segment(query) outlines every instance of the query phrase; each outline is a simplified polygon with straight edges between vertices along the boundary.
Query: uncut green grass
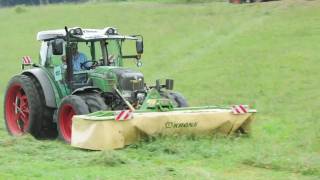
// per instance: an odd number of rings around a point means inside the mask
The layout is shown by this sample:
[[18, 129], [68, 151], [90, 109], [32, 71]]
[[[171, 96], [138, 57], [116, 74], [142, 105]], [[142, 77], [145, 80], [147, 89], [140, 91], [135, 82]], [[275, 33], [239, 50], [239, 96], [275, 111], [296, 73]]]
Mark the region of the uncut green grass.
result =
[[55, 5], [39, 7], [22, 7], [25, 11], [18, 14], [16, 8], [0, 9], [1, 32], [0, 41], [0, 57], [1, 61], [0, 72], [0, 99], [2, 103], [6, 84], [11, 77], [20, 72], [20, 58], [24, 55], [31, 55], [35, 60], [38, 55], [39, 44], [35, 39], [35, 34], [41, 30], [61, 28], [65, 25], [98, 28], [112, 25], [118, 27], [123, 34], [143, 34], [145, 41], [144, 66], [140, 69], [145, 75], [146, 81], [151, 84], [158, 78], [175, 78], [175, 89], [184, 93], [192, 106], [215, 104], [219, 105], [244, 103], [253, 105], [259, 112], [253, 125], [251, 137], [163, 137], [144, 141], [120, 150], [103, 152], [79, 150], [58, 141], [38, 141], [29, 136], [15, 138], [8, 136], [4, 125], [2, 104], [0, 114], [0, 160], [0, 179], [42, 178], [51, 179], [103, 179], [107, 178], [122, 179], [132, 178], [137, 179], [181, 178], [192, 179], [320, 179], [320, 83], [320, 1], [283, 1], [278, 2], [241, 5], [234, 5], [227, 3], [183, 4], [136, 2], [89, 3], [78, 5]]

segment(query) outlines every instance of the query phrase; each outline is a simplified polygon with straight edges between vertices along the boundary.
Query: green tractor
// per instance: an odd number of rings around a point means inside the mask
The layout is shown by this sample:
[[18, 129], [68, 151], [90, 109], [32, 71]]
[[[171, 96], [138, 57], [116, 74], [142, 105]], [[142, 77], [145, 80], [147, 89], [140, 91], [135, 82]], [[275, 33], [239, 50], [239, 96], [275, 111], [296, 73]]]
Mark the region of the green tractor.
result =
[[[70, 143], [72, 130], [72, 117], [75, 115], [87, 114], [99, 111], [133, 110], [148, 111], [164, 111], [179, 107], [184, 107], [188, 106], [187, 102], [181, 94], [173, 91], [173, 80], [167, 79], [162, 85], [158, 79], [154, 86], [147, 86], [144, 82], [144, 75], [140, 72], [123, 66], [124, 59], [133, 59], [139, 67], [142, 65], [140, 59], [143, 52], [143, 37], [140, 35], [131, 35], [127, 36], [118, 34], [117, 28], [109, 27], [102, 29], [95, 29], [69, 28], [65, 27], [64, 29], [39, 32], [36, 39], [41, 41], [40, 55], [38, 64], [31, 63], [29, 57], [22, 65], [22, 73], [15, 76], [9, 81], [5, 95], [4, 108], [5, 123], [8, 131], [11, 135], [17, 136], [29, 133], [38, 139], [52, 139], [58, 136], [66, 142]], [[129, 41], [135, 41], [136, 51], [135, 55], [128, 55], [122, 51], [124, 44]], [[82, 59], [77, 58], [81, 54]], [[76, 52], [78, 48], [80, 52]]]

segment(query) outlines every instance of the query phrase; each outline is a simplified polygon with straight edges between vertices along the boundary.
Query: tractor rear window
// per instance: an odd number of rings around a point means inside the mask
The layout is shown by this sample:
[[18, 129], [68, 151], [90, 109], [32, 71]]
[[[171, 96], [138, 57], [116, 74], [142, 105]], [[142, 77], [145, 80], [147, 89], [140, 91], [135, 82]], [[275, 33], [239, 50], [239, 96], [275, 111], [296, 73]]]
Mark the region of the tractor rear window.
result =
[[91, 49], [90, 51], [91, 47], [91, 43], [87, 43], [81, 42], [82, 43], [78, 43], [78, 51], [81, 53], [85, 54], [85, 56], [86, 56], [88, 60], [92, 60], [93, 59], [91, 55]]

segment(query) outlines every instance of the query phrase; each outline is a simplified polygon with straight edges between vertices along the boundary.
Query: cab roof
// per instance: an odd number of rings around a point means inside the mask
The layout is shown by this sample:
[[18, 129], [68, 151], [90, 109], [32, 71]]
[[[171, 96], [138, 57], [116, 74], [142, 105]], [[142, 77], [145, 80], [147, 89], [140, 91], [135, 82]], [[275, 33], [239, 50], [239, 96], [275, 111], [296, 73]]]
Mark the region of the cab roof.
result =
[[[80, 40], [87, 41], [93, 40], [112, 39], [126, 39], [137, 40], [137, 38], [133, 36], [126, 36], [117, 34], [117, 33], [116, 29], [112, 27], [108, 27], [103, 29], [82, 29], [78, 27], [74, 28], [72, 28], [68, 29], [69, 33], [72, 30], [77, 29], [81, 29], [82, 33], [83, 34], [77, 35], [73, 35], [73, 37], [75, 37]], [[41, 31], [37, 33], [37, 40], [40, 41], [47, 41], [59, 38], [64, 38], [66, 37], [66, 33], [65, 29], [55, 29], [57, 30], [53, 30]], [[114, 33], [111, 34], [107, 32], [109, 31], [108, 30], [112, 29]]]

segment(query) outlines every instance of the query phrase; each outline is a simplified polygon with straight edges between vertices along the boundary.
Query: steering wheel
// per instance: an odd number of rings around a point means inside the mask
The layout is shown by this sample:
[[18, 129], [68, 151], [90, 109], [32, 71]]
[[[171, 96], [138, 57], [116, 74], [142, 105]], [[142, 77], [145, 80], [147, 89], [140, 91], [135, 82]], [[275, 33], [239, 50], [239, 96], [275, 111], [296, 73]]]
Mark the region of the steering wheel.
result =
[[95, 67], [99, 65], [100, 64], [96, 61], [94, 60], [92, 61], [86, 61], [80, 65], [81, 67], [81, 69], [89, 70], [94, 68]]

